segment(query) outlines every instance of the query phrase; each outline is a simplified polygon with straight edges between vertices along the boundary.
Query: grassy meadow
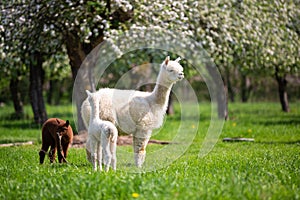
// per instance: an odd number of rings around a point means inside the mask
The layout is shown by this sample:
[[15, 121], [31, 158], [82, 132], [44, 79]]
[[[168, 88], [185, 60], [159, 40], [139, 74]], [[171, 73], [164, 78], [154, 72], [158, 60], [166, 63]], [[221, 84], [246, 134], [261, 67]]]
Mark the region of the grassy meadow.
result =
[[[223, 129], [218, 141], [211, 152], [207, 156], [198, 158], [198, 154], [210, 122], [210, 104], [206, 103], [200, 104], [200, 119], [197, 133], [192, 143], [184, 154], [171, 164], [151, 172], [132, 173], [125, 170], [109, 171], [108, 173], [92, 172], [92, 167], [86, 160], [84, 148], [71, 148], [68, 157], [69, 164], [50, 164], [47, 159], [43, 166], [39, 164], [38, 154], [41, 144], [41, 127], [33, 124], [30, 107], [24, 108], [27, 115], [23, 120], [15, 120], [10, 116], [13, 111], [13, 106], [5, 106], [0, 108], [0, 143], [7, 143], [33, 140], [35, 145], [6, 147], [0, 147], [0, 199], [73, 199], [190, 199], [300, 199], [300, 102], [291, 104], [291, 113], [282, 113], [278, 103], [249, 103], [245, 104], [237, 103], [229, 104], [230, 120], [225, 122]], [[174, 116], [168, 116], [163, 127], [158, 134], [154, 134], [153, 139], [166, 140], [171, 140], [175, 130], [180, 126], [180, 115], [178, 111]], [[64, 106], [48, 106], [48, 117], [57, 117], [73, 121], [71, 104]], [[256, 142], [222, 142], [224, 137], [245, 137], [254, 138]], [[147, 153], [149, 154], [165, 147], [157, 144], [148, 144]], [[117, 152], [132, 152], [131, 146], [118, 146]], [[130, 165], [131, 169], [138, 171], [135, 167]]]

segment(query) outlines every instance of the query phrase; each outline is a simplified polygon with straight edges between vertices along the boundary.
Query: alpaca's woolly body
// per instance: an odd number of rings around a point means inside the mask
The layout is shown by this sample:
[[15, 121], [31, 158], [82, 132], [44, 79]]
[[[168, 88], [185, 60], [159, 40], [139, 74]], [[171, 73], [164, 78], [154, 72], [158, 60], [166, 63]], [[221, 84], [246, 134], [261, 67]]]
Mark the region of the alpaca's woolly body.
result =
[[97, 94], [91, 93], [87, 91], [88, 95], [88, 99], [91, 107], [91, 117], [88, 128], [88, 138], [86, 148], [91, 155], [87, 154], [89, 161], [93, 163], [94, 170], [97, 170], [97, 163], [99, 166], [100, 170], [102, 170], [102, 152], [103, 150], [104, 159], [105, 171], [108, 171], [111, 163], [113, 170], [116, 170], [116, 146], [118, 133], [117, 129], [113, 123], [109, 121], [104, 121], [99, 118], [99, 99], [97, 96]]
[[[100, 101], [99, 107], [100, 109], [99, 115], [101, 119], [110, 121], [118, 126], [123, 131], [129, 134], [133, 133], [133, 143], [135, 155], [135, 161], [137, 166], [140, 168], [145, 158], [145, 149], [153, 129], [159, 128], [162, 125], [164, 116], [167, 108], [169, 95], [173, 84], [177, 81], [183, 79], [183, 68], [178, 62], [178, 60], [174, 61], [170, 61], [168, 56], [161, 66], [160, 72], [158, 76], [155, 88], [152, 92], [146, 92], [131, 90], [124, 90], [104, 88], [96, 92]], [[90, 118], [90, 107], [89, 103], [86, 99], [82, 104], [81, 111], [82, 117], [86, 126], [88, 125]]]

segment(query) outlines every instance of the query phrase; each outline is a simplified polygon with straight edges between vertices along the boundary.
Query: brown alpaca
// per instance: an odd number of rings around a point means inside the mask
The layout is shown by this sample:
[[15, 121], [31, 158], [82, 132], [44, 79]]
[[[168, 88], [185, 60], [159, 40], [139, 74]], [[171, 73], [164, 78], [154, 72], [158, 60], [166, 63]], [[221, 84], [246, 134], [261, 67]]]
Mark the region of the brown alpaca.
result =
[[69, 146], [72, 141], [73, 137], [73, 132], [68, 120], [66, 121], [56, 118], [50, 118], [43, 124], [42, 131], [42, 145], [41, 149], [39, 153], [40, 159], [40, 164], [43, 164], [45, 156], [45, 155], [51, 145], [51, 148], [49, 152], [50, 163], [54, 163], [55, 159], [56, 150], [58, 150], [58, 159], [59, 163], [66, 162], [67, 162], [66, 159], [68, 151]]

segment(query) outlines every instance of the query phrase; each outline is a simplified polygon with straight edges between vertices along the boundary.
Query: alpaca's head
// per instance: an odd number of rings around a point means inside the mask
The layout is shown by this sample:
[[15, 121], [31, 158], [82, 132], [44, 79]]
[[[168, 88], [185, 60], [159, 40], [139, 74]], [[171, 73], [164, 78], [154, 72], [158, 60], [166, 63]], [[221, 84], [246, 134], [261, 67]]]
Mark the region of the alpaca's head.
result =
[[96, 105], [98, 98], [97, 99], [97, 94], [95, 93], [91, 93], [90, 91], [86, 90], [86, 91], [88, 98], [87, 98], [91, 106], [92, 105]]
[[171, 61], [169, 56], [168, 55], [162, 64], [161, 67], [162, 77], [165, 81], [169, 82], [174, 83], [178, 81], [183, 79], [184, 78], [183, 67], [179, 64], [180, 58], [180, 57], [175, 60], [176, 61]]
[[58, 120], [56, 117], [57, 127], [56, 133], [60, 136], [69, 134], [68, 133], [69, 126], [69, 122], [67, 119], [65, 123], [61, 123], [62, 120]]

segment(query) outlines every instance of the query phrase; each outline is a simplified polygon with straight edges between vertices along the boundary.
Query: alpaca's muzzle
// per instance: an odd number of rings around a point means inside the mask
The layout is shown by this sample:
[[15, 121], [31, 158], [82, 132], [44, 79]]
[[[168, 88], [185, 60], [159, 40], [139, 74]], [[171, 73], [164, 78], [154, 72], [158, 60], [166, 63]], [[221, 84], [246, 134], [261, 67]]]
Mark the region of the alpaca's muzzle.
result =
[[178, 75], [178, 79], [181, 80], [184, 78], [184, 73], [182, 72], [181, 71]]

